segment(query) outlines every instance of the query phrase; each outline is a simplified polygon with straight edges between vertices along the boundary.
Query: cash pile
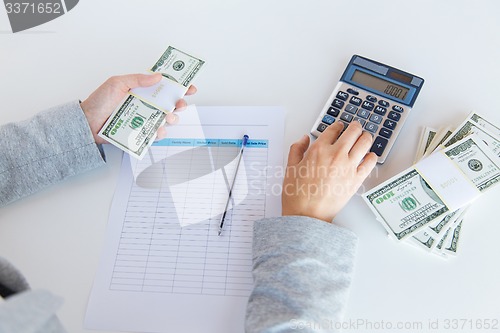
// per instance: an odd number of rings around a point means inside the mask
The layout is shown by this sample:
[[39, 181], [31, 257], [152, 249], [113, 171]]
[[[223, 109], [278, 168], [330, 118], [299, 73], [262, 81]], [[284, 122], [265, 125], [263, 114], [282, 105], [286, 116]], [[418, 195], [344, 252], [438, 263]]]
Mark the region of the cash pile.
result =
[[447, 128], [437, 130], [427, 127], [423, 129], [413, 166], [363, 194], [363, 198], [387, 231], [391, 238], [413, 244], [429, 252], [446, 257], [457, 254], [465, 214], [472, 201], [485, 191], [495, 186], [500, 181], [500, 129], [477, 113], [473, 112], [454, 130]]
[[148, 148], [154, 141], [158, 128], [165, 124], [166, 113], [174, 111], [176, 101], [184, 96], [205, 62], [170, 46], [169, 46], [160, 58], [151, 68], [150, 72], [161, 72], [163, 77], [162, 81], [153, 86], [145, 88], [133, 88], [123, 102], [112, 114], [99, 132], [99, 136], [133, 156], [140, 159], [144, 156]]

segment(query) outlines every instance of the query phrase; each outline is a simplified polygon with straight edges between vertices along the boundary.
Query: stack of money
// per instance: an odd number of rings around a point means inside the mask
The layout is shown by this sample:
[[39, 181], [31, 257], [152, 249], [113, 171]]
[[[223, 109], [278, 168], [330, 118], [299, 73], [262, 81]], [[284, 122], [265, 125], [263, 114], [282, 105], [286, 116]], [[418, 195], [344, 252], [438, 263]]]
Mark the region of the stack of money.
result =
[[495, 186], [500, 181], [500, 129], [476, 112], [472, 112], [454, 131], [449, 127], [438, 130], [428, 127], [423, 128], [414, 165], [394, 177], [363, 194], [363, 198], [387, 231], [390, 237], [416, 246], [429, 252], [445, 257], [457, 254], [464, 218], [470, 204], [485, 191]]
[[161, 72], [163, 77], [161, 82], [151, 87], [132, 89], [121, 105], [114, 111], [100, 131], [99, 136], [138, 159], [143, 157], [154, 140], [159, 127], [165, 124], [166, 113], [174, 111], [176, 101], [184, 96], [205, 62], [170, 46], [152, 67], [149, 72]]

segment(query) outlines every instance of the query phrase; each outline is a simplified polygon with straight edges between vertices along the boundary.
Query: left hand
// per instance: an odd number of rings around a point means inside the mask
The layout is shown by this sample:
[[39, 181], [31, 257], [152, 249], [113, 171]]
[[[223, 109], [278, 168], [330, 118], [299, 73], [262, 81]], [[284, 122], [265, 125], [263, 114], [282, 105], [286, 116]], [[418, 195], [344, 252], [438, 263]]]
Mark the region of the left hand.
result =
[[[110, 115], [114, 111], [127, 95], [130, 89], [138, 87], [147, 87], [155, 84], [161, 81], [162, 76], [159, 72], [151, 75], [143, 74], [134, 74], [111, 77], [98, 88], [85, 100], [80, 104], [90, 126], [95, 142], [98, 144], [106, 143], [106, 141], [98, 136], [98, 133]], [[177, 115], [171, 113], [166, 116], [167, 123], [172, 124], [177, 123]], [[185, 101], [182, 99], [176, 103], [176, 111], [181, 110], [187, 106]], [[166, 137], [166, 128], [160, 127], [156, 137], [160, 139]], [[196, 93], [196, 86], [190, 86], [186, 94], [189, 95]]]

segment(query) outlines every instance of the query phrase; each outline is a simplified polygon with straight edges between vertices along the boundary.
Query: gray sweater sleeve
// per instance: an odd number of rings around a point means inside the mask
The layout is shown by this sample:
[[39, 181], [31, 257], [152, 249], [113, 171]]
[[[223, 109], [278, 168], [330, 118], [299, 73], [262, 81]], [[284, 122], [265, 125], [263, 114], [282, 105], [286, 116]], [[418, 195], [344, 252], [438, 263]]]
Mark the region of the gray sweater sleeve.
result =
[[253, 263], [254, 289], [248, 301], [246, 319], [246, 332], [291, 332], [299, 330], [301, 332], [328, 332], [335, 331], [335, 323], [341, 320], [348, 294], [354, 262], [357, 239], [354, 233], [334, 225], [308, 217], [290, 216], [257, 221], [254, 226]]
[[36, 192], [49, 185], [104, 164], [103, 156], [95, 143], [87, 121], [77, 100], [42, 112], [27, 120], [16, 123], [10, 123], [0, 126], [0, 207], [20, 198]]

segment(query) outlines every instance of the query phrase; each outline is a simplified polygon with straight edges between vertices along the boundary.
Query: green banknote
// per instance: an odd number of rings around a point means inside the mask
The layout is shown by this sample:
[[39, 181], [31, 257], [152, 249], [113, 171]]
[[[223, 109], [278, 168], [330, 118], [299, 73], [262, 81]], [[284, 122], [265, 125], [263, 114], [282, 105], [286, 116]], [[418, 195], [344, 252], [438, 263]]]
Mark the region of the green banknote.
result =
[[472, 134], [475, 134], [480, 137], [485, 144], [494, 152], [496, 156], [500, 156], [500, 129], [487, 120], [482, 116], [475, 112], [471, 112], [465, 120], [448, 138], [444, 143], [444, 146], [447, 147], [455, 143]]
[[190, 85], [205, 63], [203, 60], [196, 58], [173, 47], [169, 46], [167, 49], [153, 66], [151, 69], [152, 72], [160, 72], [165, 77], [186, 87]]
[[[363, 198], [387, 230], [389, 234], [399, 240], [403, 239], [422, 229], [424, 226], [438, 228], [441, 220], [446, 225], [447, 215], [455, 215], [445, 204], [447, 192], [438, 187], [448, 183], [429, 184], [425, 179], [430, 178], [424, 174], [420, 174], [414, 166], [364, 194]], [[464, 182], [468, 184], [472, 183], [476, 189], [482, 192], [496, 185], [500, 179], [499, 159], [493, 154], [489, 152], [489, 148], [482, 144], [482, 140], [475, 135], [466, 138], [434, 154], [444, 154], [452, 163], [445, 163], [447, 167], [460, 169], [461, 180], [450, 178], [452, 182]], [[437, 228], [434, 232], [439, 233]]]
[[[130, 94], [121, 105], [117, 107], [100, 131], [99, 136], [132, 156], [141, 159], [145, 154], [156, 137], [156, 133], [159, 127], [165, 124], [166, 114], [146, 100]], [[160, 72], [166, 78], [178, 84], [183, 88], [185, 93], [205, 63], [204, 61], [189, 55], [173, 47], [169, 46], [159, 59], [150, 70], [153, 72]]]
[[426, 182], [416, 169], [411, 168], [362, 195], [364, 199], [390, 234], [392, 236], [399, 240], [407, 237], [432, 221], [446, 214], [449, 210], [430, 186]]

